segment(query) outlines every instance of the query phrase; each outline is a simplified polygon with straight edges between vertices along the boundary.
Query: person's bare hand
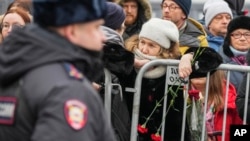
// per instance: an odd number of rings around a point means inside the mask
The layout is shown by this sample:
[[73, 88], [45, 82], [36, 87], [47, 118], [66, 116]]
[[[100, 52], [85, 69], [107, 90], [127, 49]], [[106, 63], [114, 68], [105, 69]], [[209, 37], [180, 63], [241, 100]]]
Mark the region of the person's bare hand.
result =
[[101, 85], [98, 84], [94, 82], [92, 82], [92, 86], [93, 86], [95, 90], [99, 91], [101, 89]]
[[191, 54], [187, 54], [183, 55], [180, 61], [178, 69], [179, 75], [181, 78], [185, 78], [189, 76], [192, 72], [192, 69], [191, 62], [193, 58], [193, 55]]
[[134, 67], [136, 68], [140, 68], [148, 62], [151, 61], [146, 59], [140, 60], [135, 58], [134, 63]]

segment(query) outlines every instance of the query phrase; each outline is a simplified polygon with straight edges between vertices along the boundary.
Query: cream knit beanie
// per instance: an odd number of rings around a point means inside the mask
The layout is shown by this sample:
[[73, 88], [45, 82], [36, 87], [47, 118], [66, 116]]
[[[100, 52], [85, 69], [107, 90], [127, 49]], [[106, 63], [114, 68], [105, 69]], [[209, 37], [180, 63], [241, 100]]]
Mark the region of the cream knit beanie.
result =
[[143, 37], [151, 40], [157, 43], [162, 47], [167, 49], [171, 47], [170, 46], [171, 41], [174, 42], [178, 42], [179, 40], [179, 31], [175, 24], [170, 21], [157, 18], [151, 18], [150, 20], [143, 24], [142, 28], [140, 32], [139, 37]]

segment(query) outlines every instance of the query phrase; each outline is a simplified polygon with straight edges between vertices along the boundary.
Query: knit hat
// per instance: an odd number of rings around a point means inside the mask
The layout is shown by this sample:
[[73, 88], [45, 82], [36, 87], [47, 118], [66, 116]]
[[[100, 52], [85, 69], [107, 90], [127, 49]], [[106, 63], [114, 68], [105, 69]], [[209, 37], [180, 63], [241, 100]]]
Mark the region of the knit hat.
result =
[[175, 24], [170, 21], [157, 18], [151, 18], [150, 20], [143, 24], [142, 28], [140, 32], [139, 37], [143, 37], [151, 40], [157, 43], [164, 48], [168, 49], [169, 48], [170, 48], [171, 41], [174, 42], [178, 42], [179, 40], [179, 33], [178, 29]]
[[[178, 4], [185, 14], [187, 17], [189, 14], [192, 2], [191, 0], [172, 0], [177, 4]], [[162, 3], [165, 1], [166, 0], [163, 0]]]
[[74, 23], [78, 23], [89, 22], [95, 20], [104, 18], [106, 15], [106, 5], [105, 0], [34, 0], [32, 1], [33, 5], [33, 12], [34, 22], [42, 26], [61, 26], [68, 25]]
[[208, 26], [212, 20], [215, 16], [222, 13], [226, 13], [230, 15], [232, 19], [233, 17], [232, 12], [230, 8], [226, 2], [225, 1], [221, 1], [215, 2], [216, 1], [204, 4], [204, 8], [203, 11], [205, 15], [205, 26], [207, 26], [208, 28]]
[[219, 53], [214, 50], [213, 48], [207, 47], [190, 47], [185, 53], [185, 54], [190, 52], [194, 52], [194, 54], [198, 54], [194, 59], [194, 63], [192, 66], [192, 72], [189, 77], [191, 79], [193, 78], [206, 77], [208, 72], [210, 72], [210, 75], [214, 73], [215, 72], [217, 67], [222, 63], [223, 63], [223, 60]]
[[119, 5], [115, 3], [111, 2], [106, 2], [107, 4], [107, 14], [104, 20], [105, 20], [105, 22], [104, 26], [108, 27], [114, 30], [119, 29], [124, 21], [125, 19], [125, 14], [122, 7]]

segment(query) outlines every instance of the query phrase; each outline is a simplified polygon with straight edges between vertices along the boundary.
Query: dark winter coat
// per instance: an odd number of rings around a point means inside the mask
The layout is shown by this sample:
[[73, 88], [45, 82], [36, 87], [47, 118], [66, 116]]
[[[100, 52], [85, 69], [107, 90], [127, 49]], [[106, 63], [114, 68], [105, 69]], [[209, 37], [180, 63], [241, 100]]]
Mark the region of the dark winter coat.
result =
[[[91, 51], [75, 45], [54, 32], [45, 30], [35, 25], [29, 25], [21, 30], [12, 32], [6, 39], [0, 49], [0, 105], [3, 106], [6, 102], [6, 96], [17, 101], [7, 101], [15, 107], [15, 115], [7, 115], [1, 114], [0, 119], [7, 118], [14, 119], [13, 123], [0, 122], [0, 141], [29, 141], [34, 140], [38, 141], [51, 140], [70, 141], [68, 140], [81, 141], [89, 140], [94, 141], [114, 141], [115, 139], [111, 126], [107, 120], [106, 114], [104, 112], [103, 104], [99, 96], [92, 86], [90, 82], [99, 79], [99, 74], [102, 69], [101, 64], [100, 53]], [[71, 114], [73, 107], [82, 118], [76, 121], [77, 118]], [[22, 83], [15, 88], [13, 84], [18, 84], [20, 79]], [[8, 87], [13, 87], [14, 89], [8, 89]]]
[[[245, 96], [246, 91], [247, 75], [247, 73], [246, 72], [244, 76], [243, 77], [243, 78], [242, 82], [241, 82], [239, 87], [237, 93], [236, 103], [239, 114], [242, 119], [243, 119], [244, 113], [244, 107], [247, 106], [248, 106], [247, 111], [247, 123], [250, 124], [250, 85], [248, 86], [249, 88], [248, 95], [249, 93], [248, 101], [248, 105], [245, 105], [245, 101], [246, 95]], [[248, 64], [250, 64], [250, 50], [249, 52], [248, 50], [247, 59]]]
[[[103, 56], [102, 60], [104, 61], [104, 67], [110, 71], [111, 73], [111, 80], [113, 84], [120, 84], [120, 78], [119, 76], [124, 74], [128, 74], [132, 71], [134, 62], [134, 54], [128, 51], [124, 48], [124, 45], [122, 37], [115, 31], [107, 27], [102, 27], [103, 30], [107, 38], [107, 40], [104, 46], [103, 51]], [[126, 101], [121, 96], [122, 92], [120, 91], [119, 87], [115, 86], [113, 86], [111, 92], [112, 96], [111, 101], [111, 122], [117, 138], [116, 137], [117, 141], [129, 141], [130, 137], [131, 119], [130, 119]], [[98, 83], [104, 84], [103, 86], [105, 87], [104, 81], [107, 76], [103, 76], [102, 81], [101, 79]], [[103, 88], [100, 92], [100, 94], [104, 97], [105, 92]]]
[[[155, 106], [156, 102], [156, 100], [159, 101], [164, 95], [165, 85], [165, 81], [166, 77], [165, 75], [161, 77], [156, 79], [148, 79], [144, 78], [142, 79], [141, 96], [140, 109], [139, 120], [138, 124], [142, 124], [145, 122], [145, 118], [147, 118], [150, 114]], [[178, 96], [175, 100], [174, 108], [170, 108], [170, 110], [167, 115], [165, 121], [165, 141], [175, 141], [180, 140], [181, 136], [182, 119], [183, 111], [183, 102], [184, 102], [182, 90], [179, 90], [177, 94]], [[157, 109], [156, 111], [150, 119], [147, 125], [147, 127], [149, 130], [147, 134], [139, 134], [139, 141], [151, 141], [151, 137], [150, 136], [151, 134], [155, 134], [157, 129], [160, 125], [162, 121], [162, 112], [163, 104], [162, 102], [162, 106], [158, 108]], [[127, 78], [126, 82], [122, 82], [127, 84], [127, 87], [134, 87], [134, 84], [137, 73], [134, 70]], [[124, 95], [126, 97], [130, 112], [131, 114], [132, 112], [133, 98], [133, 94], [129, 93], [128, 93]], [[190, 140], [190, 136], [187, 125], [186, 126], [185, 141], [186, 141]], [[169, 104], [172, 97], [170, 94], [166, 94], [168, 95], [168, 100], [167, 102], [169, 106]], [[177, 86], [174, 86], [172, 90], [176, 90]]]

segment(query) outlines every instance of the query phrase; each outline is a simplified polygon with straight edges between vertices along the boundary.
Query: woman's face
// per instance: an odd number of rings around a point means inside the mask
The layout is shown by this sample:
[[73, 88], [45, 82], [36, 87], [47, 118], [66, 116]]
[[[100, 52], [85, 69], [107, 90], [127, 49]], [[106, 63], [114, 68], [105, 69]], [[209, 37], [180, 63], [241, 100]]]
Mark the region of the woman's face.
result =
[[236, 50], [243, 51], [247, 51], [250, 47], [250, 30], [244, 29], [238, 29], [236, 30], [231, 33], [231, 43], [232, 47], [236, 49]]
[[139, 40], [139, 50], [143, 53], [147, 55], [154, 56], [158, 56], [160, 54], [161, 50], [161, 46], [155, 42], [150, 40], [146, 38], [141, 37]]
[[6, 15], [3, 20], [2, 27], [2, 33], [3, 39], [7, 37], [12, 30], [13, 28], [13, 26], [21, 27], [25, 25], [25, 23], [21, 16], [16, 13], [10, 13]]

